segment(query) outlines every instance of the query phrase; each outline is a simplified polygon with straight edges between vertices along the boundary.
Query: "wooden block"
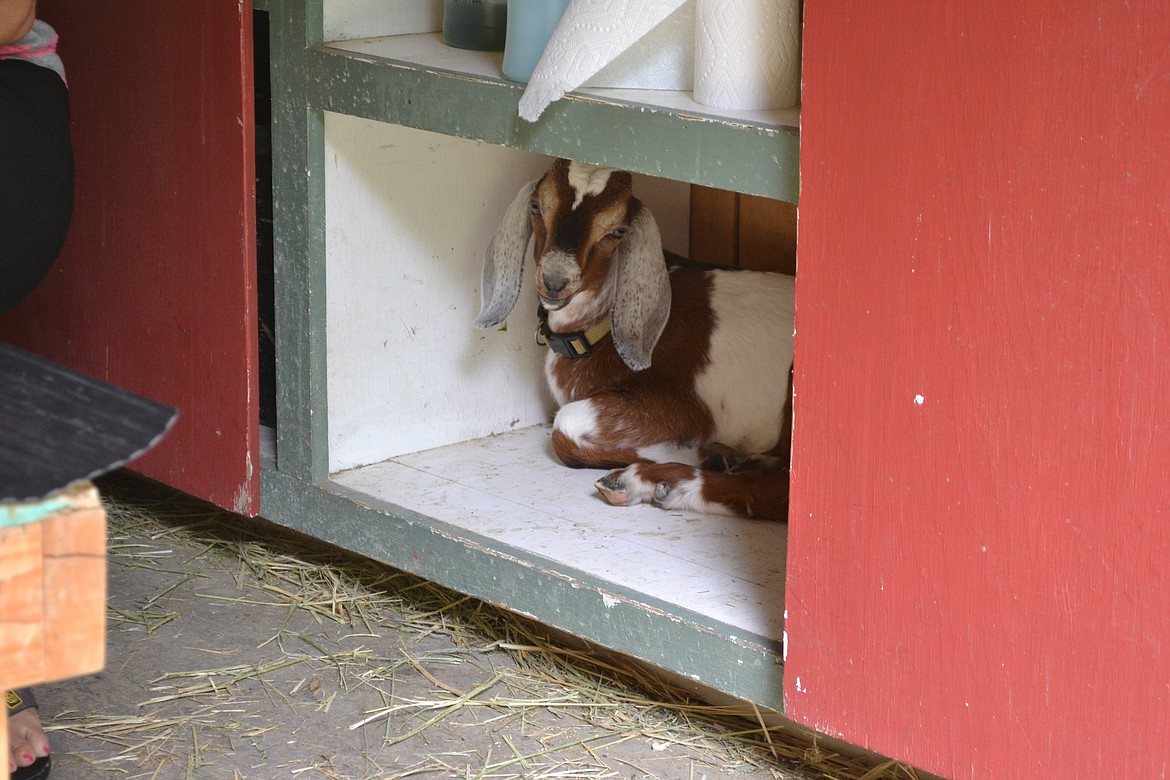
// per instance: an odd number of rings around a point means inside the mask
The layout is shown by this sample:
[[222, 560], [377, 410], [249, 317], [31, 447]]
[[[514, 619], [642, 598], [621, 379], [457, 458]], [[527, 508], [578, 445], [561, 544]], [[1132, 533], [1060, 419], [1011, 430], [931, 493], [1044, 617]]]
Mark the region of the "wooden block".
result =
[[11, 689], [98, 671], [104, 666], [106, 570], [105, 549], [105, 513], [95, 488], [88, 481], [36, 503], [0, 507], [0, 688]]
[[44, 539], [45, 624], [46, 630], [45, 665], [54, 680], [94, 672], [103, 668], [105, 655], [106, 576], [106, 518], [96, 490], [91, 487], [86, 499], [92, 502], [49, 520]]
[[38, 677], [42, 674], [43, 645], [42, 622], [43, 586], [44, 581], [42, 539], [42, 529], [40, 522], [0, 529], [0, 680], [5, 688], [10, 688], [25, 684], [30, 676]]

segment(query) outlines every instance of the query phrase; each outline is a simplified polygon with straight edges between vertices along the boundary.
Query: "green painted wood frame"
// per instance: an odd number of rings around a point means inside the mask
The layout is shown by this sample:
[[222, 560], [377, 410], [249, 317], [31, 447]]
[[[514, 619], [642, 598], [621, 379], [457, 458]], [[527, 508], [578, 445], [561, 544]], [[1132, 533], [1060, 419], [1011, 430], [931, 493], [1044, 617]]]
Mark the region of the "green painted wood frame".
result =
[[[268, 519], [486, 601], [500, 605], [604, 647], [619, 651], [724, 693], [782, 712], [782, 645], [774, 639], [752, 635], [681, 608], [618, 587], [599, 578], [391, 504], [380, 502], [329, 482], [325, 326], [324, 111], [338, 112], [555, 155], [570, 156], [659, 176], [795, 201], [798, 137], [795, 128], [756, 127], [582, 98], [560, 101], [540, 124], [527, 127], [514, 118], [522, 87], [507, 82], [477, 79], [349, 55], [323, 46], [323, 0], [263, 0], [255, 6], [270, 13], [272, 62], [274, 206], [278, 405], [277, 458], [261, 462], [261, 512]], [[615, 137], [630, 138], [619, 150], [606, 143]]]

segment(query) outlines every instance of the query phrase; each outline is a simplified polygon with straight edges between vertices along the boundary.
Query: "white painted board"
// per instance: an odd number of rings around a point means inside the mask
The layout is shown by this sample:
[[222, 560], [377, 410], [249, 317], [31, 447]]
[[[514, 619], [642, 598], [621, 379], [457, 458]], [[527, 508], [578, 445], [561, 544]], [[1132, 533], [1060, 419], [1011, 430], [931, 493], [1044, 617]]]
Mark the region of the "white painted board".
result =
[[508, 202], [524, 183], [539, 175], [548, 163], [541, 156], [333, 114], [326, 116], [326, 216], [327, 348], [330, 470], [380, 461], [385, 458], [543, 422], [553, 411], [547, 392], [539, 382], [514, 382], [516, 377], [541, 376], [543, 353], [534, 342], [536, 298], [526, 290], [504, 331], [477, 331], [471, 324], [480, 307], [480, 281], [483, 252]]
[[[471, 324], [479, 309], [483, 253], [506, 208], [522, 185], [545, 172], [550, 159], [536, 154], [358, 118], [326, 114], [326, 268], [329, 461], [331, 472], [545, 422], [555, 410], [543, 379], [544, 348], [534, 342], [537, 304], [528, 269], [524, 289], [505, 331], [477, 331]], [[689, 187], [676, 182], [638, 175], [634, 189], [657, 216], [667, 249], [686, 255], [689, 220]]]
[[392, 36], [441, 31], [442, 19], [442, 0], [331, 0], [323, 4], [324, 39], [332, 41], [375, 36]]

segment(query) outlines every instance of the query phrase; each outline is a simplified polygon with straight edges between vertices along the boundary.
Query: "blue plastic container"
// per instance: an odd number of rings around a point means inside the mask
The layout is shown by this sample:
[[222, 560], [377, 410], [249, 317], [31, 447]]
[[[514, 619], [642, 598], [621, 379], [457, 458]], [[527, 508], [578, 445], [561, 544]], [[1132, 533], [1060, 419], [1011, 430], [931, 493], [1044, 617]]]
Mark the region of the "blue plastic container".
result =
[[568, 0], [508, 0], [507, 28], [503, 62], [504, 75], [515, 82], [527, 83], [549, 40], [568, 4]]

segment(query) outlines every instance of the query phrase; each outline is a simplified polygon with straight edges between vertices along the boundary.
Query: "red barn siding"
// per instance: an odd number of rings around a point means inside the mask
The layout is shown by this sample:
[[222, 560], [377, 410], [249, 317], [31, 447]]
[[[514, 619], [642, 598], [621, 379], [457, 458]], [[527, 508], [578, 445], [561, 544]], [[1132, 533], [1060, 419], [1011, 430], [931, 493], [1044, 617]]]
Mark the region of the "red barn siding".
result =
[[1170, 764], [1170, 156], [1170, 4], [1151, 1], [1005, 4], [986, 0], [943, 0], [934, 3], [806, 0], [794, 459], [789, 561], [786, 696], [792, 718], [950, 777], [1009, 778], [1164, 777]]
[[57, 29], [70, 86], [77, 179], [75, 214], [62, 258], [31, 298], [0, 321], [0, 336], [70, 365], [76, 369], [179, 409], [178, 424], [158, 447], [133, 465], [136, 470], [226, 507], [257, 512], [259, 487], [256, 351], [254, 125], [252, 98], [251, 3], [226, 0], [190, 3], [93, 0], [78, 3], [41, 0], [38, 14]]

